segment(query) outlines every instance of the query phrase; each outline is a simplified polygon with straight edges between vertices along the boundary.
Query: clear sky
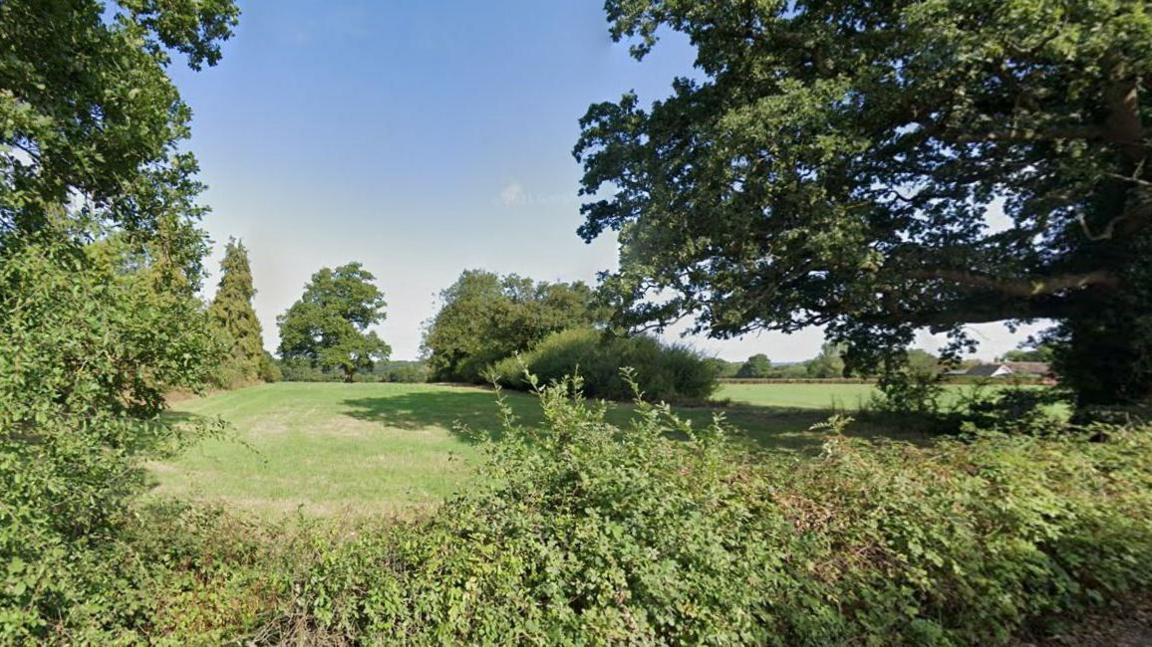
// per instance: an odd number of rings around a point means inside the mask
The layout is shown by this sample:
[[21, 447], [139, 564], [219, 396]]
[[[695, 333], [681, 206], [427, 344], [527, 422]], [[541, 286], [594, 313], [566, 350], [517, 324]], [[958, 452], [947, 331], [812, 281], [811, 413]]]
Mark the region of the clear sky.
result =
[[[673, 76], [692, 73], [693, 50], [684, 38], [667, 38], [642, 64], [629, 57], [625, 44], [612, 44], [599, 0], [504, 0], [484, 3], [461, 0], [280, 0], [242, 3], [244, 15], [220, 65], [199, 73], [173, 68], [178, 85], [194, 111], [192, 149], [200, 159], [203, 179], [210, 187], [203, 200], [215, 210], [204, 223], [218, 247], [209, 264], [215, 271], [223, 242], [235, 235], [249, 246], [266, 348], [273, 351], [278, 341], [275, 318], [296, 300], [309, 276], [319, 268], [359, 260], [375, 275], [389, 302], [387, 319], [378, 332], [392, 345], [394, 359], [416, 358], [424, 323], [437, 309], [436, 294], [468, 267], [516, 273], [542, 280], [594, 280], [596, 271], [616, 266], [615, 241], [604, 238], [588, 246], [577, 237], [580, 169], [570, 153], [579, 133], [578, 119], [592, 102], [616, 99], [633, 88], [645, 102], [667, 96]], [[816, 354], [822, 337], [817, 329], [794, 335], [764, 334], [726, 341], [689, 338], [700, 349], [731, 360], [762, 351], [777, 361], [798, 361]], [[989, 358], [1015, 346], [1025, 337], [995, 325], [973, 327], [985, 343], [979, 355]], [[925, 334], [920, 344], [933, 349], [935, 341]]]

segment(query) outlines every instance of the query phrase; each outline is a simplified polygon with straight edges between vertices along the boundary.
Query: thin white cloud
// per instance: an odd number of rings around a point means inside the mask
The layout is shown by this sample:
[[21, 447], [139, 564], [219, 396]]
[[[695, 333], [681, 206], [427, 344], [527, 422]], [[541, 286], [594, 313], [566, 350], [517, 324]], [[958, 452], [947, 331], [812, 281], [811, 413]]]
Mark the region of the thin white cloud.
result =
[[527, 195], [522, 185], [518, 182], [513, 181], [505, 186], [500, 193], [500, 200], [503, 205], [507, 207], [511, 207], [523, 205], [527, 202]]

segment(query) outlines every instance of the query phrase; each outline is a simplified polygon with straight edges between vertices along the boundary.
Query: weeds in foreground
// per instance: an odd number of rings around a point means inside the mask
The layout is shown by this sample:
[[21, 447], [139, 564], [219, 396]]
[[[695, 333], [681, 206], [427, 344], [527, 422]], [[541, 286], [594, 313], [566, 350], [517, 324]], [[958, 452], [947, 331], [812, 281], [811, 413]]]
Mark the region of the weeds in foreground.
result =
[[1018, 633], [1152, 586], [1152, 436], [1147, 429], [1113, 428], [1104, 443], [1078, 437], [988, 434], [922, 448], [894, 442], [865, 442], [839, 435], [847, 420], [832, 419], [822, 453], [810, 461], [786, 455], [749, 457], [731, 450], [721, 419], [700, 429], [676, 417], [668, 407], [637, 401], [637, 417], [624, 428], [607, 423], [604, 405], [581, 398], [578, 378], [535, 387], [547, 424], [522, 426], [505, 403], [502, 440], [487, 444], [487, 478], [425, 518], [399, 522], [302, 520], [291, 527], [241, 522], [221, 512], [165, 509], [147, 510], [137, 531], [122, 538], [107, 568], [120, 570], [128, 557], [147, 568], [128, 570], [101, 603], [137, 605], [110, 624], [93, 614], [66, 614], [41, 639], [70, 642], [376, 644], [640, 642], [734, 644], [1002, 644]]

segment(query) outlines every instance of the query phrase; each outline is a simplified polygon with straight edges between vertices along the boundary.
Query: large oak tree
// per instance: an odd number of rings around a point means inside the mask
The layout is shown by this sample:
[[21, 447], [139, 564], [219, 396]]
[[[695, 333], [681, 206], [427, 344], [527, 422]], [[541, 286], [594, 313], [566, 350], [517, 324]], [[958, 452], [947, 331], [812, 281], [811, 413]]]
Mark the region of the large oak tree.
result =
[[354, 262], [333, 269], [325, 267], [313, 275], [301, 298], [278, 319], [281, 338], [279, 352], [284, 360], [303, 360], [322, 370], [342, 370], [346, 382], [352, 382], [358, 371], [371, 369], [376, 361], [386, 360], [392, 349], [368, 328], [383, 321], [386, 303], [382, 293], [374, 284], [375, 277], [358, 263]]
[[620, 231], [621, 268], [606, 281], [623, 302], [627, 323], [660, 325], [692, 312], [700, 329], [723, 338], [759, 328], [787, 331], [823, 324], [835, 340], [852, 342], [849, 359], [862, 367], [901, 353], [917, 327], [952, 333], [962, 342], [964, 323], [1053, 319], [1059, 366], [1083, 405], [1146, 401], [1152, 393], [1152, 274], [1146, 259], [1152, 243], [1152, 173], [1147, 94], [1152, 87], [1152, 11], [1144, 0], [835, 0], [818, 2], [773, 0], [607, 0], [613, 37], [631, 39], [636, 57], [647, 55], [662, 28], [686, 33], [697, 50], [695, 78], [676, 79], [671, 96], [644, 108], [634, 94], [589, 108], [575, 153], [584, 164], [583, 193], [613, 189], [610, 197], [589, 200], [580, 234], [589, 241], [611, 228]]

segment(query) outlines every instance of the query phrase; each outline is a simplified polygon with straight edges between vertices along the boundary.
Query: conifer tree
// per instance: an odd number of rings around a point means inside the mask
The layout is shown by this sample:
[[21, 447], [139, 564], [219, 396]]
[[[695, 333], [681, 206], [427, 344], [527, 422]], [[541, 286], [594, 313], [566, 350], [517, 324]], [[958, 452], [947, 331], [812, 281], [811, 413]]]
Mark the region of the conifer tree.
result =
[[260, 364], [264, 354], [261, 325], [252, 306], [252, 299], [255, 294], [247, 251], [242, 242], [230, 239], [227, 245], [221, 267], [222, 272], [217, 292], [209, 310], [211, 318], [229, 349], [228, 360], [220, 372], [220, 383], [225, 386], [256, 380], [260, 375]]

